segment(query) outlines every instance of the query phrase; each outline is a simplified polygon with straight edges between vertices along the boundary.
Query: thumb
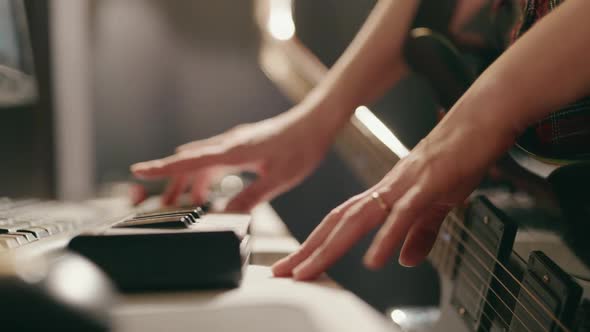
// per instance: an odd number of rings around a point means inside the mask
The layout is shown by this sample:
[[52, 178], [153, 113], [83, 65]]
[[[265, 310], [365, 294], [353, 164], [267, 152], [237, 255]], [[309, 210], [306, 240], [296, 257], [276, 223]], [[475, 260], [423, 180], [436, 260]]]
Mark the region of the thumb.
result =
[[424, 260], [431, 250], [438, 236], [440, 226], [450, 208], [446, 206], [436, 206], [436, 205], [420, 219], [410, 228], [400, 252], [399, 263], [404, 266], [409, 267], [416, 266]]

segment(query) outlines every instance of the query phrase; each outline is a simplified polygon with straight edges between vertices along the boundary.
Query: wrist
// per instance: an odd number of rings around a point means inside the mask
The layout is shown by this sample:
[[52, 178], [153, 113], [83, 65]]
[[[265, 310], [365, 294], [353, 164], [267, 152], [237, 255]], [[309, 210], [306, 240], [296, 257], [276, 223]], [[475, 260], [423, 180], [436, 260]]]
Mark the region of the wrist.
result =
[[355, 108], [352, 103], [344, 103], [342, 99], [335, 96], [323, 96], [318, 93], [312, 92], [296, 107], [304, 119], [316, 130], [323, 133], [323, 135], [332, 137], [336, 135], [340, 129], [348, 123]]

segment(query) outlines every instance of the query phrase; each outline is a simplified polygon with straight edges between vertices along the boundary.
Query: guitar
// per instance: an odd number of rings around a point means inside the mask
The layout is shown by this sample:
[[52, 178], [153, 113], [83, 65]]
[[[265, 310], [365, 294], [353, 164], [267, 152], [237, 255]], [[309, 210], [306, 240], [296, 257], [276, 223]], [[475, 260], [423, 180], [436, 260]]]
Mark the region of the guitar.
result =
[[[442, 224], [438, 239], [428, 258], [438, 271], [442, 288], [440, 307], [433, 311], [428, 308], [394, 308], [389, 314], [407, 331], [590, 331], [590, 241], [586, 240], [590, 230], [590, 165], [586, 162], [548, 164], [515, 147], [497, 166], [499, 176], [488, 180], [475, 192], [467, 206], [453, 210]], [[413, 28], [408, 41], [407, 60], [414, 71], [429, 79], [441, 106], [448, 109], [469, 86], [476, 76], [477, 71], [466, 65], [458, 48], [454, 47], [452, 37], [436, 31], [444, 30], [448, 23], [432, 22], [430, 13], [450, 12], [442, 0], [422, 1], [437, 8], [429, 11], [421, 7], [417, 20], [431, 23]], [[259, 25], [263, 34], [261, 64], [265, 72], [293, 101], [299, 101], [328, 71], [296, 37], [286, 41], [275, 41], [267, 28], [268, 18], [273, 15], [269, 0], [258, 0], [257, 4]], [[369, 184], [383, 176], [398, 159], [355, 117], [337, 140], [337, 146], [351, 166]], [[488, 63], [500, 53], [494, 48], [477, 57]], [[499, 20], [510, 21], [510, 14]], [[493, 32], [487, 39], [494, 40]], [[359, 155], [364, 162], [359, 166]]]
[[[440, 318], [427, 328], [400, 323], [408, 330], [424, 331], [586, 331], [590, 329], [590, 243], [587, 239], [590, 232], [590, 160], [551, 160], [529, 153], [517, 144], [497, 166], [495, 179], [490, 179], [474, 192], [466, 207], [453, 210], [445, 220], [429, 259], [439, 272], [443, 289], [441, 300]], [[448, 36], [425, 27], [412, 29], [406, 48], [406, 59], [413, 70], [429, 80], [443, 107], [450, 107], [470, 85], [474, 77]], [[403, 314], [404, 320], [413, 321], [408, 314], [425, 316], [420, 310], [406, 310], [398, 308], [392, 312], [392, 316]]]

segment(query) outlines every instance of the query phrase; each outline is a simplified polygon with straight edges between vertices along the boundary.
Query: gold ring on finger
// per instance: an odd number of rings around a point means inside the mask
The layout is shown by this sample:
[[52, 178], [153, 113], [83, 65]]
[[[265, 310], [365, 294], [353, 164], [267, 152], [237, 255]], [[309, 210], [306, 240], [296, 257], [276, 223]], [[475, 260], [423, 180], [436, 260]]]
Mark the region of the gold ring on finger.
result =
[[388, 212], [389, 212], [391, 208], [389, 206], [385, 201], [379, 192], [375, 191], [371, 193], [371, 198], [375, 201], [376, 201], [380, 208], [385, 211]]

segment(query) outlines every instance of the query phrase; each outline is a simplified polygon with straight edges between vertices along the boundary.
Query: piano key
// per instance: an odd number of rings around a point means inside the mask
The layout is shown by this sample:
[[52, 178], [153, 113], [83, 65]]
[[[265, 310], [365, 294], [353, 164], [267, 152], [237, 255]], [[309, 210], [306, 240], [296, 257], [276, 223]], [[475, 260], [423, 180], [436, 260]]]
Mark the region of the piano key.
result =
[[193, 208], [189, 209], [185, 209], [166, 211], [161, 211], [145, 213], [138, 213], [133, 219], [139, 219], [159, 217], [174, 216], [181, 216], [189, 214], [196, 218], [198, 218], [203, 214], [202, 209], [198, 208]]
[[29, 242], [37, 240], [37, 238], [33, 233], [25, 232], [19, 232], [18, 231], [14, 232], [8, 233], [8, 235], [15, 235], [24, 236], [27, 240], [27, 242]]
[[18, 247], [20, 245], [16, 239], [14, 237], [5, 235], [6, 234], [0, 234], [0, 247], [4, 248], [5, 249], [10, 249]]
[[58, 233], [58, 229], [54, 225], [43, 223], [34, 223], [35, 227], [44, 229], [48, 234], [49, 235], [53, 235]]
[[19, 245], [25, 244], [29, 242], [27, 238], [27, 237], [17, 234], [2, 234], [1, 236], [4, 238], [8, 238], [10, 237], [16, 240]]
[[189, 227], [193, 222], [186, 216], [158, 216], [160, 217], [147, 218], [133, 219], [127, 220], [115, 226], [118, 227], [152, 227], [156, 228], [163, 227], [167, 228], [172, 227]]
[[32, 234], [37, 238], [42, 238], [46, 237], [50, 235], [48, 231], [44, 228], [38, 227], [28, 227], [26, 228], [19, 229], [16, 231], [21, 232], [27, 232]]

